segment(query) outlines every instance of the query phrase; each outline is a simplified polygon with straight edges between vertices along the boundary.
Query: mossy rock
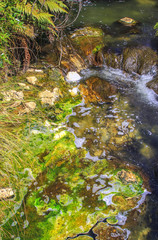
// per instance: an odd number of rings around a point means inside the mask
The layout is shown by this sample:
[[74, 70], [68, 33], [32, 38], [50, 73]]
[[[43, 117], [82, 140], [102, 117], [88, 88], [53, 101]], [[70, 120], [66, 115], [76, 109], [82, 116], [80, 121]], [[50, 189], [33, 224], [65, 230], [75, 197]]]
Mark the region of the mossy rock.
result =
[[134, 48], [126, 48], [123, 52], [123, 70], [129, 73], [133, 73], [134, 72], [140, 74], [146, 74], [150, 72], [151, 72], [152, 68], [157, 64], [158, 60], [158, 56], [155, 51], [148, 47], [136, 47]]
[[103, 42], [104, 36], [104, 34], [102, 30], [98, 28], [90, 27], [84, 27], [73, 32], [70, 36], [71, 40], [74, 45], [76, 49], [78, 49], [82, 56], [83, 55], [85, 57], [93, 55], [97, 52], [101, 50], [101, 49], [104, 45], [104, 40]]
[[117, 68], [115, 69], [119, 68], [120, 70], [122, 61], [122, 55], [116, 55], [116, 54], [112, 52], [107, 52], [109, 53], [104, 53], [105, 63], [106, 61], [107, 66], [114, 68]]

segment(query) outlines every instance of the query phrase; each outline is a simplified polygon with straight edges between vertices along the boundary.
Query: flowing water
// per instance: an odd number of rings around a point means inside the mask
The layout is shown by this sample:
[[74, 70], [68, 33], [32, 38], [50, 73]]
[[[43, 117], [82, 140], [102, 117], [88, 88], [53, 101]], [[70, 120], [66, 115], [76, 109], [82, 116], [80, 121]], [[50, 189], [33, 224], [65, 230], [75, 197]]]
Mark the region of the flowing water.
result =
[[[85, 97], [81, 103], [73, 108], [72, 114], [67, 117], [66, 129], [75, 136], [75, 144], [78, 149], [86, 149], [86, 158], [95, 163], [101, 159], [106, 159], [110, 162], [117, 160], [120, 164], [135, 166], [149, 179], [150, 191], [145, 191], [142, 195], [134, 209], [139, 209], [137, 210], [121, 212], [117, 216], [119, 220], [117, 231], [120, 231], [121, 227], [125, 230], [124, 234], [117, 238], [116, 234], [111, 238], [100, 238], [100, 240], [107, 239], [156, 240], [158, 239], [158, 134], [158, 99], [156, 94], [145, 86], [153, 77], [153, 74], [140, 76], [138, 75], [133, 76], [122, 72], [121, 70], [109, 68], [105, 66], [102, 68], [89, 69], [82, 71], [82, 83], [84, 87], [87, 78], [95, 76], [113, 85], [116, 91], [109, 95], [108, 100], [96, 103], [91, 103], [87, 102]], [[132, 40], [130, 44], [142, 43], [151, 46], [155, 48], [154, 32], [152, 28], [158, 17], [158, 6], [156, 1], [152, 0], [131, 0], [127, 1], [108, 1], [88, 2], [84, 5], [79, 18], [73, 27], [92, 25], [100, 26], [113, 34], [114, 41], [109, 40], [109, 46], [118, 51], [129, 43], [126, 39], [118, 40], [119, 33], [117, 28], [113, 23], [122, 17], [128, 16], [142, 22], [141, 29], [141, 33], [132, 35]], [[24, 239], [28, 240], [35, 239], [49, 239], [49, 238], [39, 237], [35, 226], [46, 217], [53, 208], [44, 210], [49, 213], [40, 214], [42, 210], [38, 207], [37, 203], [38, 215], [34, 208], [25, 209], [25, 213], [28, 217], [23, 226], [24, 236], [16, 234], [11, 239]], [[95, 201], [95, 194], [93, 194], [94, 200], [90, 202], [85, 199], [90, 197], [88, 191], [92, 186], [94, 193], [101, 192], [103, 195], [106, 181], [106, 187], [112, 187], [111, 192], [116, 192], [115, 185], [109, 177], [102, 174], [89, 179], [85, 189], [80, 192], [80, 196], [84, 203], [79, 202], [75, 214], [80, 210], [80, 205], [84, 205], [88, 208], [90, 203], [93, 211], [93, 205]], [[56, 196], [56, 201], [60, 200], [62, 191], [67, 191], [70, 195], [67, 185], [68, 180], [61, 181], [62, 176], [56, 178], [56, 182], [50, 182], [51, 177], [45, 184], [45, 190], [40, 190], [45, 178], [45, 173], [35, 181], [29, 192], [36, 190], [42, 195], [46, 204], [51, 198], [50, 189]], [[98, 239], [91, 229], [84, 239]], [[110, 205], [113, 194], [103, 198], [107, 205]], [[24, 214], [23, 210], [19, 211], [21, 219]], [[76, 233], [82, 237], [82, 225], [81, 231]], [[31, 231], [36, 232], [31, 238]], [[66, 216], [69, 222], [70, 214]], [[71, 176], [68, 181], [73, 181]], [[86, 169], [86, 163], [82, 164]], [[87, 178], [82, 177], [83, 182]], [[77, 186], [73, 193], [77, 192]], [[128, 222], [126, 219], [129, 213]], [[72, 199], [68, 199], [70, 204]], [[70, 236], [65, 235], [65, 239]], [[62, 173], [66, 176], [66, 172]], [[83, 185], [80, 181], [79, 185]], [[12, 227], [16, 227], [13, 223]], [[53, 240], [59, 238], [51, 238]], [[143, 202], [143, 207], [140, 206]], [[99, 209], [95, 208], [96, 212]], [[73, 159], [72, 164], [73, 169]]]

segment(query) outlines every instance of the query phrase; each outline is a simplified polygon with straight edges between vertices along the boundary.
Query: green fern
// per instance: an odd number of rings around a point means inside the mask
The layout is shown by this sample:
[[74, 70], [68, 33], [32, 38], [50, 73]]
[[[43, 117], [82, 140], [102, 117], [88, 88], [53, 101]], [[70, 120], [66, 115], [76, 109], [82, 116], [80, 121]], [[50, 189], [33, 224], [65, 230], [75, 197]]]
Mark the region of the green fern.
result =
[[46, 0], [44, 5], [47, 11], [50, 10], [52, 12], [53, 12], [67, 13], [68, 12], [64, 9], [68, 7], [60, 1], [54, 0]]
[[62, 1], [56, 0], [40, 0], [33, 4], [30, 3], [25, 0], [24, 0], [18, 4], [17, 5], [17, 9], [27, 16], [28, 17], [33, 19], [34, 21], [36, 18], [37, 23], [40, 24], [45, 25], [48, 30], [48, 26], [50, 25], [55, 28], [55, 26], [53, 20], [53, 12], [56, 13], [56, 12], [61, 13], [67, 13], [67, 11], [65, 10], [67, 7]]

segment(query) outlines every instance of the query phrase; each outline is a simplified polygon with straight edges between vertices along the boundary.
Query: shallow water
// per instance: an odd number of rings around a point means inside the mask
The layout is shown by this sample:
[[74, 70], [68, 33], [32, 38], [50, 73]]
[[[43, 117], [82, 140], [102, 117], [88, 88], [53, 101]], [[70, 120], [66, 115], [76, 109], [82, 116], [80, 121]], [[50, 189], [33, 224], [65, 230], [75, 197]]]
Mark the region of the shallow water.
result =
[[[82, 104], [74, 108], [73, 114], [69, 117], [68, 122], [69, 130], [74, 134], [76, 139], [75, 142], [78, 147], [86, 148], [88, 151], [87, 157], [95, 161], [101, 158], [113, 159], [114, 156], [121, 161], [128, 162], [137, 166], [145, 173], [149, 176], [150, 185], [152, 194], [147, 197], [147, 212], [140, 220], [141, 222], [140, 227], [151, 228], [147, 238], [144, 237], [140, 239], [158, 239], [157, 223], [158, 203], [158, 152], [158, 129], [157, 125], [158, 117], [158, 106], [157, 95], [151, 90], [146, 87], [146, 83], [152, 79], [152, 75], [148, 75], [133, 77], [118, 70], [110, 69], [106, 67], [99, 70], [87, 70], [82, 72], [83, 77], [98, 76], [111, 83], [116, 86], [119, 91], [119, 94], [111, 96], [112, 102], [96, 105], [92, 105]], [[127, 127], [129, 131], [134, 133], [132, 137], [134, 140], [132, 144], [127, 144], [121, 140], [121, 149], [119, 143], [113, 142], [118, 135], [122, 138], [122, 135], [126, 135]], [[137, 239], [137, 235], [139, 231], [139, 227], [134, 226], [132, 230], [130, 225], [132, 233], [128, 239]], [[108, 129], [107, 124], [109, 120], [110, 126]], [[131, 120], [131, 129], [128, 124]], [[106, 127], [106, 133], [104, 131]], [[113, 134], [117, 130], [117, 133]]]

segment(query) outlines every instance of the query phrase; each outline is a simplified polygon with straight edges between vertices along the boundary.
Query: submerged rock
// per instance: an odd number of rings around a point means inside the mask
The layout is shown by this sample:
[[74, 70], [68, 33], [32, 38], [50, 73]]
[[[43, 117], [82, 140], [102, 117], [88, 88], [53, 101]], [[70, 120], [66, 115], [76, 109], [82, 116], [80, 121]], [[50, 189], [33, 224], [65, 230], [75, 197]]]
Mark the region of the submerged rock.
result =
[[[81, 94], [85, 95], [85, 103], [88, 103], [83, 106], [78, 106], [73, 110], [74, 114], [71, 116], [69, 118], [68, 126], [72, 128], [77, 138], [82, 140], [82, 146], [87, 148], [91, 156], [105, 157], [109, 152], [113, 151], [118, 152], [126, 146], [132, 144], [134, 140], [140, 141], [141, 135], [135, 126], [135, 121], [128, 114], [130, 107], [128, 103], [129, 102], [121, 101], [119, 93], [113, 94], [114, 93], [112, 90], [111, 96], [109, 91], [107, 96], [103, 90], [104, 88], [100, 86], [103, 95], [101, 95], [96, 91], [94, 91], [93, 86], [90, 81], [90, 86], [86, 84], [82, 84], [81, 89]], [[104, 85], [106, 86], [106, 81], [102, 79]], [[96, 83], [97, 89], [100, 88]], [[101, 104], [104, 102], [105, 100], [105, 104]], [[80, 142], [76, 140], [76, 143]], [[103, 100], [101, 97], [103, 96]]]
[[96, 77], [90, 77], [90, 78], [86, 80], [85, 84], [81, 84], [80, 86], [81, 94], [82, 94], [84, 98], [86, 103], [90, 102], [93, 103], [103, 102], [110, 101], [109, 96], [110, 96], [116, 93], [116, 88], [112, 85], [106, 81], [100, 78]]

